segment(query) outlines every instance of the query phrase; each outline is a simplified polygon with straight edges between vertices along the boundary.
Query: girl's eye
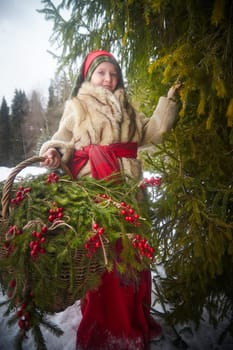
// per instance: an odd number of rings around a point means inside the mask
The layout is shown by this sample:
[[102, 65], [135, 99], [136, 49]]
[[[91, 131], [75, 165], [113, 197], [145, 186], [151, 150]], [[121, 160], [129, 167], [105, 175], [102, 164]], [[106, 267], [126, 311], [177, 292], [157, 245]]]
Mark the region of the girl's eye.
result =
[[[110, 72], [109, 74], [114, 77], [118, 76], [117, 75], [117, 72]], [[102, 70], [96, 72], [101, 75], [105, 75], [105, 71], [100, 71]]]

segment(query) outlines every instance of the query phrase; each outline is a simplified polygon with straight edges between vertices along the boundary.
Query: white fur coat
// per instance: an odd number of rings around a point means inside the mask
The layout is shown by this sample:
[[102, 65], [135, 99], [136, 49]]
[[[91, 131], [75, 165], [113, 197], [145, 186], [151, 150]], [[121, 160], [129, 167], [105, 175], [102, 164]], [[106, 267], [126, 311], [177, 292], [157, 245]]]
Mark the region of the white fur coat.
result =
[[[43, 155], [46, 150], [51, 147], [58, 148], [62, 155], [63, 162], [68, 163], [72, 156], [73, 151], [80, 149], [90, 144], [97, 144], [106, 145], [121, 142], [137, 142], [139, 147], [161, 142], [162, 135], [172, 128], [177, 112], [177, 107], [175, 102], [165, 97], [160, 97], [158, 104], [151, 118], [147, 118], [141, 113], [134, 110], [127, 100], [123, 89], [118, 89], [113, 93], [101, 87], [94, 86], [88, 82], [84, 82], [79, 91], [77, 97], [67, 101], [65, 107], [57, 132], [53, 135], [52, 139], [44, 143], [40, 151], [40, 155]], [[137, 178], [140, 176], [141, 170], [140, 163], [138, 159], [121, 158], [119, 160], [122, 171], [131, 176]], [[79, 176], [90, 175], [90, 170], [89, 163], [80, 171]]]

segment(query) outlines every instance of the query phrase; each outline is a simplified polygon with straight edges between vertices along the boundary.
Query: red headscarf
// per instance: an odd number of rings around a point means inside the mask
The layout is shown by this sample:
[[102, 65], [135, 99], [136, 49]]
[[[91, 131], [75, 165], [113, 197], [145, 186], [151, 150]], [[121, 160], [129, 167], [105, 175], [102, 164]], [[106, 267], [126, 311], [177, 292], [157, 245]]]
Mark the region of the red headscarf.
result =
[[117, 63], [116, 59], [115, 58], [110, 52], [103, 50], [97, 50], [89, 53], [86, 58], [84, 65], [84, 78], [85, 80], [89, 69], [96, 59], [97, 58], [101, 56], [109, 57], [112, 61]]

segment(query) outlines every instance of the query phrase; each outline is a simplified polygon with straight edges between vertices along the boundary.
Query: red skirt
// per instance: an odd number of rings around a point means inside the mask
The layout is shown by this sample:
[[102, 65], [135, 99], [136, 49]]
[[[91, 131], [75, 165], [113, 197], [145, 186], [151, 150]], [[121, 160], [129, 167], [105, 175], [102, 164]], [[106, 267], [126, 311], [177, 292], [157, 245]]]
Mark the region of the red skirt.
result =
[[156, 323], [150, 314], [151, 298], [151, 272], [148, 270], [139, 273], [139, 279], [136, 284], [132, 282], [126, 284], [114, 269], [112, 272], [103, 274], [101, 284], [98, 289], [87, 293], [81, 304], [81, 309], [83, 317], [77, 331], [76, 350], [136, 350], [148, 349], [150, 339], [159, 335], [161, 331], [160, 325]]

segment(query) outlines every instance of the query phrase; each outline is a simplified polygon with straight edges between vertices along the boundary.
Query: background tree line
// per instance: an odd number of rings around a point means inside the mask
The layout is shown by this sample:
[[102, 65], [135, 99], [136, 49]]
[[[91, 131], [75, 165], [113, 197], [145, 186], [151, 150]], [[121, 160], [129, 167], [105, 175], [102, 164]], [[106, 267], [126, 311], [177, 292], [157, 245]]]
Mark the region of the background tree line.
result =
[[68, 98], [71, 87], [71, 83], [64, 72], [51, 81], [48, 91], [48, 101], [46, 106], [44, 106], [43, 97], [36, 90], [32, 91], [30, 97], [26, 96], [25, 92], [19, 89], [15, 89], [14, 96], [10, 108], [8, 105], [4, 96], [0, 106], [0, 166], [7, 166], [11, 167], [24, 160], [38, 153], [41, 143], [48, 139], [53, 134], [57, 127], [63, 110], [65, 100]]
[[[153, 172], [161, 174], [163, 183], [159, 196], [152, 209], [154, 225], [158, 233], [158, 259], [165, 266], [166, 276], [160, 279], [160, 296], [165, 304], [169, 302], [169, 310], [166, 314], [167, 320], [172, 324], [181, 323], [191, 320], [199, 324], [203, 314], [203, 309], [208, 310], [210, 322], [217, 327], [224, 317], [230, 320], [225, 332], [233, 332], [233, 145], [233, 2], [229, 0], [107, 0], [86, 1], [82, 0], [61, 0], [57, 6], [50, 0], [42, 0], [41, 14], [54, 23], [52, 37], [53, 42], [63, 49], [58, 61], [59, 67], [68, 66], [75, 71], [77, 59], [85, 57], [89, 50], [102, 48], [112, 51], [119, 59], [129, 83], [128, 87], [132, 98], [143, 111], [149, 114], [153, 109], [159, 96], [178, 79], [184, 83], [180, 98], [180, 111], [178, 120], [172, 131], [164, 137], [163, 143], [151, 154], [144, 155], [144, 167]], [[69, 10], [70, 17], [63, 17], [63, 9]]]

